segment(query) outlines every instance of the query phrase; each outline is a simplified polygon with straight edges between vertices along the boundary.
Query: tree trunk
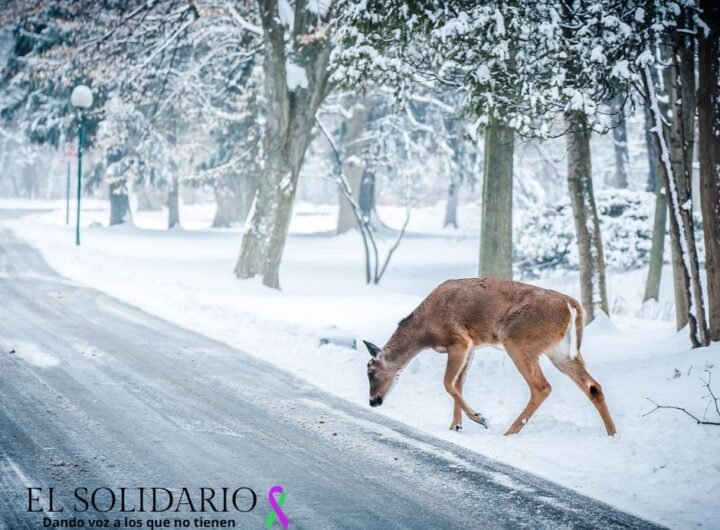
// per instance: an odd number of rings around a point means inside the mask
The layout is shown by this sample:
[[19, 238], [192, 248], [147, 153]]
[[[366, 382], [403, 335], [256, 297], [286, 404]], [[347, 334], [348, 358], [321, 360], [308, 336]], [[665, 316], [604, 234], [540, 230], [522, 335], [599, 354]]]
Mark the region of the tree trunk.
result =
[[[362, 184], [362, 176], [364, 172], [364, 165], [361, 159], [355, 155], [342, 161], [343, 172], [352, 191], [353, 199], [357, 202], [359, 201]], [[352, 207], [347, 199], [340, 190], [338, 196], [339, 205], [337, 227], [336, 233], [341, 234], [349, 231], [357, 227], [357, 219]]]
[[371, 220], [371, 225], [373, 225], [373, 216], [375, 212], [376, 203], [375, 198], [375, 176], [373, 172], [366, 167], [362, 179], [361, 189], [359, 197], [359, 205], [364, 216]]
[[214, 227], [228, 227], [244, 223], [250, 210], [257, 188], [256, 179], [248, 175], [244, 177], [232, 175], [218, 181], [214, 187], [214, 191], [216, 206], [216, 210], [212, 225]]
[[448, 192], [448, 197], [446, 206], [444, 222], [443, 223], [443, 227], [453, 226], [454, 228], [458, 228], [457, 214], [460, 184], [453, 175], [450, 180]]
[[[694, 31], [693, 13], [684, 9], [678, 28], [671, 33], [670, 66], [663, 71], [665, 89], [669, 96], [669, 108], [672, 115], [667, 144], [669, 166], [665, 183], [669, 194], [671, 247], [673, 251], [673, 269], [676, 300], [676, 323], [679, 329], [690, 323], [690, 335], [694, 346], [707, 344], [707, 329], [692, 215], [693, 209], [691, 187], [692, 165], [694, 146], [694, 118], [697, 105], [695, 75], [695, 39], [690, 32]], [[661, 152], [663, 146], [657, 145]]]
[[111, 226], [130, 222], [132, 218], [127, 190], [124, 182], [120, 182], [117, 184], [109, 184], [110, 216], [110, 224]]
[[619, 102], [613, 106], [613, 112], [615, 112], [616, 125], [612, 130], [615, 159], [615, 171], [612, 186], [619, 188], [628, 188], [627, 172], [627, 168], [629, 164], [629, 160], [627, 140], [627, 132], [626, 121]]
[[657, 193], [662, 187], [660, 182], [658, 161], [659, 159], [655, 142], [652, 132], [652, 117], [648, 108], [644, 106], [644, 116], [645, 120], [644, 124], [646, 149], [648, 165], [648, 176], [646, 190]]
[[162, 196], [157, 189], [144, 185], [140, 185], [135, 188], [137, 200], [137, 211], [157, 211], [161, 209], [162, 205]]
[[[678, 203], [684, 209], [690, 204], [689, 214], [691, 219], [691, 182], [694, 139], [695, 85], [692, 40], [676, 36], [674, 48], [670, 52], [672, 66], [666, 67], [663, 73], [665, 90], [669, 93], [669, 108], [673, 115], [672, 122], [672, 130], [668, 138], [669, 153], [678, 195]], [[684, 277], [683, 252], [680, 231], [671, 230], [671, 244], [676, 313], [676, 324], [678, 331], [688, 324], [689, 301], [685, 294], [686, 285]]]
[[568, 123], [568, 131], [566, 135], [566, 142], [568, 166], [567, 171], [568, 186], [576, 231], [580, 270], [581, 301], [587, 315], [588, 322], [593, 320], [598, 310], [609, 313], [606, 286], [604, 258], [599, 221], [593, 193], [590, 139], [591, 132], [588, 127], [584, 116], [577, 113], [569, 113], [566, 118]]
[[659, 300], [659, 293], [662, 276], [662, 272], [664, 261], [664, 247], [667, 218], [667, 201], [664, 191], [657, 190], [656, 195], [652, 240], [648, 273], [643, 301], [654, 300]]
[[[328, 67], [332, 41], [328, 35], [318, 35], [306, 43], [307, 37], [323, 22], [318, 14], [306, 8], [305, 2], [296, 1], [292, 34], [288, 36], [278, 13], [278, 0], [260, 0], [259, 5], [263, 29], [264, 51], [264, 84], [267, 113], [263, 155], [264, 165], [249, 227], [243, 236], [241, 249], [235, 272], [239, 278], [248, 278], [261, 275], [265, 286], [279, 289], [279, 268], [287, 236], [300, 168], [307, 148], [311, 140], [317, 110], [328, 92]], [[288, 76], [287, 65], [292, 65], [292, 77]], [[286, 37], [292, 49], [286, 52]]]
[[243, 221], [238, 198], [234, 192], [229, 190], [225, 187], [214, 186], [214, 191], [216, 210], [212, 223], [212, 227], [216, 228], [223, 227], [230, 227], [238, 224]]
[[708, 324], [710, 340], [720, 341], [720, 4], [712, 0], [701, 0], [702, 19], [707, 25], [709, 32], [699, 31], [699, 49], [698, 110], [701, 205], [703, 220], [705, 248], [705, 263], [709, 312]]
[[[682, 110], [684, 102], [679, 101], [681, 90], [677, 78], [679, 77], [677, 60], [680, 52], [671, 51], [673, 64], [665, 70], [670, 72], [670, 79], [666, 79], [665, 87], [669, 94], [669, 101], [672, 114], [669, 131], [663, 124], [663, 114], [660, 109], [654, 83], [648, 67], [645, 68], [644, 82], [648, 100], [650, 104], [655, 126], [653, 132], [661, 163], [660, 172], [667, 195], [670, 223], [671, 242], [677, 259], [676, 272], [680, 277], [680, 282], [676, 281], [676, 302], [682, 302], [683, 309], [676, 307], [676, 312], [686, 310], [685, 317], [689, 324], [691, 341], [694, 347], [707, 344], [708, 340], [702, 293], [699, 276], [699, 268], [692, 220], [689, 183], [689, 169], [686, 162], [692, 160], [682, 146], [687, 144], [684, 140], [686, 122], [683, 118]], [[680, 177], [677, 172], [684, 173]]]
[[168, 192], [167, 206], [168, 208], [168, 229], [172, 228], [180, 225], [179, 214], [179, 185], [177, 177], [171, 177], [170, 186]]
[[495, 277], [512, 279], [512, 213], [514, 136], [511, 127], [492, 119], [485, 132], [485, 159], [479, 266], [479, 277]]
[[[361, 136], [368, 119], [370, 105], [365, 99], [354, 105], [351, 117], [343, 123], [339, 140], [339, 145], [343, 146], [343, 171], [351, 188], [354, 200], [358, 202], [360, 198], [363, 176], [365, 172], [365, 164], [362, 157], [363, 145], [360, 141]], [[344, 233], [357, 227], [357, 220], [350, 204], [342, 192], [338, 190], [339, 211], [338, 213], [337, 234]]]
[[[648, 162], [648, 168], [647, 191], [653, 191], [656, 195], [652, 239], [648, 274], [643, 302], [650, 300], [659, 300], [659, 296], [664, 260], [665, 237], [667, 221], [667, 204], [666, 193], [659, 176], [659, 159], [654, 137], [652, 132], [653, 124], [653, 119], [649, 109], [645, 106], [644, 113], [644, 122], [645, 138]], [[656, 70], [652, 68], [652, 76], [655, 81], [657, 77]]]

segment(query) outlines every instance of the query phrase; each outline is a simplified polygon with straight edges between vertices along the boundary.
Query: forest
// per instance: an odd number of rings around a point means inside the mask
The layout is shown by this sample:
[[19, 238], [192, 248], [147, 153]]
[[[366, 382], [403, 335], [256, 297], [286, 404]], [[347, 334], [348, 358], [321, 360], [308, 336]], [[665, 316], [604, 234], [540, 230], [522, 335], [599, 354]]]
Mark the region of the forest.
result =
[[[4, 0], [0, 14], [0, 433], [0, 467], [3, 471], [0, 522], [18, 525], [34, 516], [4, 498], [32, 483], [171, 486], [243, 484], [258, 492], [259, 510], [242, 521], [262, 526], [268, 488], [286, 487], [289, 524], [311, 528], [478, 528], [482, 520], [513, 529], [530, 517], [539, 527], [714, 528], [718, 520], [720, 393], [717, 370], [720, 347], [720, 2], [706, 0]], [[404, 321], [422, 338], [452, 311], [450, 302], [430, 326], [408, 318], [429, 294], [449, 279], [484, 277], [520, 281], [472, 280], [455, 285], [510, 285], [548, 300], [578, 299], [567, 304], [572, 325], [563, 337], [574, 366], [585, 363], [593, 384], [585, 385], [534, 340], [534, 367], [523, 372], [514, 354], [469, 342], [449, 373], [459, 348], [436, 347], [392, 364], [383, 350]], [[526, 316], [531, 330], [537, 322], [520, 294], [497, 314]], [[382, 373], [385, 394], [372, 396], [378, 358], [396, 371]], [[561, 335], [559, 309], [542, 337]]]
[[[215, 201], [213, 227], [244, 226], [234, 273], [240, 279], [260, 277], [266, 286], [279, 289], [282, 258], [298, 188], [305, 200], [338, 204], [337, 234], [355, 229], [361, 235], [367, 283], [380, 283], [415, 206], [445, 200], [444, 227], [458, 227], [458, 203], [473, 201], [479, 210], [478, 276], [533, 278], [567, 268], [579, 270], [581, 299], [590, 322], [598, 311], [610, 313], [606, 282], [607, 268], [648, 267], [644, 300], [657, 299], [664, 262], [672, 263], [676, 328], [687, 327], [694, 347], [720, 339], [720, 104], [717, 6], [712, 1], [482, 1], [466, 3], [328, 0], [235, 2], [230, 1], [32, 2], [14, 0], [0, 14], [0, 50], [3, 60], [0, 107], [1, 191], [4, 196], [52, 198], [64, 195], [62, 150], [74, 152], [81, 120], [85, 153], [82, 194], [109, 199], [109, 225], [133, 223], [133, 210], [166, 208], [168, 229], [181, 223], [180, 201]], [[405, 206], [405, 223], [392, 229], [377, 215], [377, 201]], [[70, 93], [78, 84], [90, 86], [94, 101], [89, 109], [72, 106]]]

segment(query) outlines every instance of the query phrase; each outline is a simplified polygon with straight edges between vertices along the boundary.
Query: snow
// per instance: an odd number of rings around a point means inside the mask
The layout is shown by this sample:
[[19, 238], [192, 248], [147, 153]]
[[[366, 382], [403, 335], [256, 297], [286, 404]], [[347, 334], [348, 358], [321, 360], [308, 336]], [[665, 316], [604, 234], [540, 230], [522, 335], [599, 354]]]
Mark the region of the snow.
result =
[[288, 89], [293, 90], [300, 88], [308, 88], [308, 79], [304, 68], [288, 60], [286, 67], [287, 80], [286, 81]]
[[311, 12], [319, 16], [323, 16], [326, 15], [331, 5], [331, 0], [308, 0], [306, 8]]
[[631, 78], [629, 67], [629, 62], [626, 60], [619, 60], [613, 67], [611, 71], [611, 76], [621, 79], [626, 80]]
[[289, 0], [280, 0], [278, 3], [278, 12], [279, 18], [281, 22], [285, 27], [290, 28], [294, 27], [294, 8], [290, 4]]
[[15, 355], [22, 360], [34, 366], [42, 368], [51, 368], [56, 366], [60, 363], [59, 359], [52, 354], [38, 348], [32, 343], [16, 339], [13, 339], [12, 343], [14, 346]]
[[607, 59], [603, 52], [603, 46], [597, 45], [591, 50], [590, 57], [591, 61], [603, 64], [607, 63]]
[[[433, 287], [447, 278], [473, 276], [477, 265], [477, 204], [461, 205], [462, 230], [442, 230], [442, 205], [414, 209], [408, 232], [380, 286], [365, 286], [361, 242], [356, 233], [331, 236], [338, 209], [329, 205], [296, 204], [280, 275], [283, 291], [268, 290], [257, 281], [239, 281], [232, 275], [242, 229], [209, 229], [213, 205], [180, 205], [184, 230], [162, 231], [167, 212], [135, 212], [135, 226], [107, 228], [96, 223], [105, 223], [109, 215], [105, 201], [86, 200], [83, 215], [83, 244], [77, 249], [73, 243], [73, 227], [64, 225], [63, 202], [45, 203], [53, 212], [33, 212], [23, 219], [3, 223], [37, 246], [51, 265], [68, 278], [96, 288], [161, 317], [252, 353], [352, 402], [367, 406], [366, 352], [331, 344], [319, 346], [320, 338], [330, 335], [362, 338], [380, 344], [391, 334], [397, 321], [408, 314]], [[506, 353], [491, 348], [477, 351], [464, 391], [467, 401], [490, 419], [489, 431], [467, 421], [463, 433], [449, 431], [453, 403], [442, 386], [445, 356], [432, 352], [421, 353], [407, 368], [384, 405], [375, 410], [430, 434], [542, 476], [630, 512], [675, 528], [711, 528], [720, 515], [716, 494], [720, 485], [720, 438], [716, 427], [700, 426], [678, 412], [661, 410], [645, 416], [653, 407], [648, 400], [681, 406], [703, 416], [705, 391], [699, 379], [720, 354], [720, 344], [690, 350], [686, 330], [676, 333], [671, 322], [641, 318], [647, 311], [641, 305], [646, 269], [611, 273], [608, 279], [610, 307], [624, 307], [610, 319], [601, 316], [585, 330], [582, 350], [590, 372], [602, 385], [619, 434], [609, 439], [595, 410], [571, 382], [543, 358], [542, 367], [554, 391], [520, 435], [505, 438], [502, 434], [527, 402], [528, 390]], [[539, 281], [542, 285], [578, 296], [577, 274], [569, 273]], [[380, 217], [391, 226], [399, 226], [405, 213], [401, 207], [380, 207]], [[669, 281], [662, 286], [661, 304], [673, 297]], [[0, 207], [13, 208], [32, 205], [2, 200]]]

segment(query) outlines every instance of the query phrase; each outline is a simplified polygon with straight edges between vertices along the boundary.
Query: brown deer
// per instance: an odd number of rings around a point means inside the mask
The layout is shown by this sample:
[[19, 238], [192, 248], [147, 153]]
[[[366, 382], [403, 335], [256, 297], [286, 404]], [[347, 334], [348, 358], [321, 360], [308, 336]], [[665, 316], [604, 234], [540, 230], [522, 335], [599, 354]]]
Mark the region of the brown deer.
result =
[[616, 433], [601, 387], [588, 373], [580, 351], [583, 329], [583, 311], [581, 305], [573, 298], [558, 292], [518, 282], [492, 278], [447, 280], [433, 290], [409, 316], [401, 320], [396, 330], [382, 349], [364, 340], [371, 356], [367, 369], [370, 388], [370, 406], [375, 407], [381, 405], [405, 366], [421, 351], [429, 348], [448, 355], [444, 386], [455, 402], [451, 430], [462, 430], [462, 411], [471, 420], [487, 427], [486, 419], [463, 399], [462, 391], [475, 348], [482, 346], [500, 346], [504, 348], [529, 386], [530, 396], [528, 404], [505, 434], [517, 434], [552, 391], [539, 365], [539, 356], [544, 353], [559, 370], [570, 377], [588, 397], [598, 411], [609, 436]]

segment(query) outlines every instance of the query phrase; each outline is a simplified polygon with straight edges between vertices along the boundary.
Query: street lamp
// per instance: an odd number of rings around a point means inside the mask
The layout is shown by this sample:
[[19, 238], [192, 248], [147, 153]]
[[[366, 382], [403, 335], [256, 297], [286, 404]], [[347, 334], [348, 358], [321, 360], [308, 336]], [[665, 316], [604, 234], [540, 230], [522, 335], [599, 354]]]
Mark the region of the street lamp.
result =
[[76, 245], [80, 246], [80, 221], [81, 201], [82, 179], [82, 157], [83, 135], [83, 109], [87, 109], [91, 107], [93, 102], [93, 94], [89, 87], [85, 85], [78, 85], [73, 90], [71, 94], [71, 104], [79, 110], [78, 145], [78, 162], [77, 185], [77, 205], [76, 234], [75, 241]]

